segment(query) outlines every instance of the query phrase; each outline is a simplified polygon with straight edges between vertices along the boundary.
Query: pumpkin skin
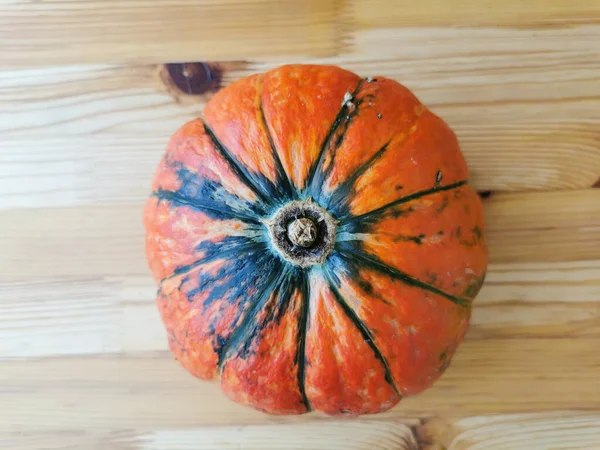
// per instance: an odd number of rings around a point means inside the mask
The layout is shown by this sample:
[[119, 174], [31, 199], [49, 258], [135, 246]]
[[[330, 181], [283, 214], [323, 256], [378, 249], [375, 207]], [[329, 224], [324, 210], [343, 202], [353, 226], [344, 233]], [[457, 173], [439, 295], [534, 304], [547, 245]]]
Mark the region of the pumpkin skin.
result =
[[[198, 119], [185, 124], [172, 137], [152, 181], [152, 193], [145, 207], [146, 248], [150, 269], [158, 285], [157, 304], [168, 335], [169, 348], [182, 366], [194, 376], [206, 380], [219, 379], [222, 390], [234, 401], [271, 414], [300, 414], [310, 411], [358, 416], [389, 410], [404, 397], [427, 390], [447, 368], [468, 327], [472, 303], [484, 280], [488, 261], [482, 205], [475, 191], [467, 184], [468, 170], [455, 135], [445, 122], [424, 106], [405, 86], [383, 77], [365, 79], [336, 66], [290, 64], [236, 81], [214, 95]], [[279, 210], [287, 221], [273, 225]], [[297, 219], [315, 213], [304, 224]]]

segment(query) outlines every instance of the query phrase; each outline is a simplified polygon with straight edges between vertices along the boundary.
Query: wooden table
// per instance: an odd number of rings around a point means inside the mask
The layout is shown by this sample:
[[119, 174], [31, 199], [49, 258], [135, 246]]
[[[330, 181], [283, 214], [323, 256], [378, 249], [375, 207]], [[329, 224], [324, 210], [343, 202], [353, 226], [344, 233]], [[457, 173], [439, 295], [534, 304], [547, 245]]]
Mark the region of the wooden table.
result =
[[[195, 449], [199, 448], [480, 449], [600, 449], [600, 189], [593, 189], [600, 177], [600, 2], [596, 0], [336, 0], [93, 0], [67, 1], [0, 0], [0, 449]], [[468, 336], [442, 380], [423, 395], [405, 400], [389, 413], [357, 420], [334, 420], [312, 414], [293, 418], [269, 417], [231, 403], [213, 384], [195, 381], [172, 360], [154, 302], [155, 289], [145, 262], [141, 213], [152, 173], [172, 131], [197, 114], [213, 90], [235, 79], [288, 62], [323, 62], [337, 64], [363, 75], [389, 75], [407, 86], [456, 130], [471, 170], [471, 181], [485, 198], [491, 261], [488, 279], [476, 303]], [[179, 88], [170, 81], [164, 63], [210, 62], [213, 84]]]

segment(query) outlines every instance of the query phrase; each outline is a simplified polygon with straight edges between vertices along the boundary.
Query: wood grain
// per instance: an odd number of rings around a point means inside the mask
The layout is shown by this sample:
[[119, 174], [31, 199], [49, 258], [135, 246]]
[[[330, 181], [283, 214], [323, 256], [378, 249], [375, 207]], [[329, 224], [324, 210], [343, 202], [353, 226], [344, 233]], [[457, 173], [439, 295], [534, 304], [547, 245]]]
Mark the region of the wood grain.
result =
[[493, 196], [486, 201], [486, 220], [488, 231], [491, 260], [498, 262], [519, 261], [566, 261], [592, 259], [599, 255], [600, 233], [600, 191], [596, 189], [520, 194], [518, 193]]
[[600, 22], [600, 6], [597, 2], [586, 0], [555, 0], [551, 1], [541, 0], [506, 0], [500, 3], [490, 0], [454, 0], [450, 2], [440, 2], [436, 0], [425, 0], [417, 2], [406, 0], [375, 0], [369, 3], [358, 0], [351, 0], [352, 8], [356, 26], [360, 28], [397, 27], [418, 24], [422, 26], [462, 26], [528, 28], [567, 26]]
[[410, 427], [401, 423], [385, 422], [378, 423], [358, 421], [353, 423], [330, 421], [330, 422], [289, 425], [290, 424], [259, 426], [206, 428], [186, 431], [176, 430], [166, 430], [140, 436], [140, 441], [147, 441], [139, 446], [144, 449], [159, 448], [171, 448], [174, 444], [178, 449], [201, 450], [224, 449], [222, 450], [237, 450], [241, 448], [249, 450], [277, 450], [282, 448], [316, 450], [328, 449], [335, 450], [359, 450], [363, 449], [384, 450], [419, 450], [419, 445]]
[[[148, 272], [145, 256], [142, 217], [143, 200], [137, 203], [109, 204], [105, 205], [45, 208], [43, 203], [34, 208], [0, 210], [0, 246], [5, 250], [0, 259], [0, 281], [22, 281], [41, 278], [81, 278], [128, 275], [147, 276]], [[538, 193], [509, 193], [493, 195], [485, 201], [487, 236], [491, 261], [496, 263], [515, 262], [569, 261], [597, 259], [600, 252], [600, 227], [597, 222], [600, 215], [600, 189], [589, 189]]]
[[149, 194], [151, 178], [165, 149], [167, 139], [157, 139], [133, 136], [90, 136], [76, 137], [6, 140], [0, 148], [0, 210], [19, 208], [91, 207], [95, 205], [132, 205], [138, 210]]
[[435, 420], [425, 425], [428, 434], [435, 437], [435, 441], [439, 443], [440, 447], [434, 446], [431, 450], [443, 448], [449, 450], [476, 450], [480, 449], [493, 450], [565, 449], [590, 450], [600, 448], [600, 415], [596, 413], [590, 413], [575, 411], [558, 411], [534, 414], [500, 415], [468, 418], [445, 422]]
[[600, 261], [577, 261], [576, 262], [496, 264], [490, 265], [486, 282], [475, 303], [468, 338], [475, 339], [529, 337], [552, 337], [556, 338], [586, 336], [600, 337]]
[[[46, 450], [71, 449], [152, 450], [237, 450], [241, 449], [254, 450], [302, 449], [313, 450], [331, 449], [336, 450], [419, 450], [420, 446], [412, 429], [404, 423], [392, 422], [355, 421], [350, 423], [341, 421], [326, 421], [328, 422], [272, 425], [255, 425], [239, 427], [199, 427], [187, 429], [123, 430], [112, 432], [104, 432], [64, 430], [60, 433], [31, 433], [15, 434], [0, 442], [5, 444], [12, 450], [29, 450], [33, 448]], [[420, 421], [411, 421], [418, 425]]]
[[[0, 147], [0, 211], [15, 208], [90, 207], [95, 205], [126, 204], [140, 206], [147, 196], [151, 177], [165, 148], [169, 136], [150, 137], [151, 132], [131, 135], [108, 134], [66, 137], [42, 136], [38, 138], [6, 138]], [[493, 128], [467, 131], [457, 130], [470, 168], [472, 185], [480, 191], [498, 191], [549, 190], [591, 187], [600, 176], [600, 145], [596, 145], [596, 131], [584, 126], [573, 125], [571, 139], [583, 141], [580, 146], [571, 145], [553, 137], [555, 130], [553, 126], [532, 125], [533, 138], [528, 142], [524, 135], [519, 138], [520, 129]]]
[[[0, 448], [19, 450], [91, 449], [140, 450], [207, 448], [317, 448], [441, 450], [600, 449], [600, 381], [597, 353], [600, 346], [600, 189], [592, 189], [600, 177], [600, 2], [587, 0], [453, 0], [293, 1], [257, 0], [53, 1], [0, 0], [0, 389]], [[403, 401], [389, 413], [357, 420], [337, 420], [312, 414], [299, 417], [270, 417], [228, 401], [215, 385], [194, 380], [172, 359], [154, 302], [155, 290], [145, 262], [141, 210], [148, 193], [150, 179], [170, 135], [184, 122], [198, 115], [210, 95], [187, 96], [164, 83], [164, 62], [218, 61], [224, 73], [220, 85], [289, 62], [336, 64], [365, 76], [388, 76], [407, 86], [456, 130], [470, 168], [470, 181], [479, 191], [493, 191], [484, 201], [491, 260], [486, 282], [474, 305], [471, 326], [448, 371], [429, 392]]]
[[[84, 429], [88, 430], [146, 428], [153, 429], [238, 424], [276, 423], [319, 420], [323, 417], [314, 413], [298, 417], [269, 416], [233, 403], [212, 383], [195, 380], [175, 363], [167, 352], [134, 356], [60, 357], [46, 359], [8, 360], [1, 361], [0, 382], [3, 388], [2, 410], [11, 413], [0, 416], [0, 428], [46, 431], [65, 429]], [[457, 353], [451, 367], [435, 386], [422, 395], [405, 399], [390, 412], [378, 415], [377, 420], [439, 416], [464, 416], [484, 414], [535, 412], [566, 409], [594, 409], [600, 401], [600, 384], [596, 361], [588, 356], [596, 353], [598, 339], [587, 337], [565, 339], [543, 338], [489, 339], [484, 341], [467, 340]]]
[[58, 450], [84, 448], [89, 449], [134, 450], [249, 449], [338, 449], [361, 450], [365, 449], [382, 450], [464, 450], [469, 449], [512, 450], [563, 449], [596, 450], [600, 445], [600, 415], [592, 413], [563, 411], [547, 413], [497, 415], [452, 419], [380, 421], [364, 420], [347, 421], [337, 420], [291, 424], [206, 427], [179, 428], [162, 428], [154, 430], [82, 431], [65, 429], [58, 433], [44, 432], [11, 433], [0, 441], [12, 450]]
[[[14, 411], [10, 424], [28, 422], [34, 427], [84, 427], [91, 416], [102, 427], [125, 427], [194, 426], [200, 423], [255, 423], [274, 420], [227, 402], [213, 384], [194, 381], [172, 360], [153, 301], [154, 288], [146, 273], [137, 210], [126, 204], [92, 208], [33, 209], [9, 210], [2, 213], [2, 245], [12, 257], [2, 260], [2, 286], [3, 310], [0, 331], [1, 384], [8, 393], [7, 410]], [[529, 236], [562, 230], [562, 240], [550, 242], [535, 254], [535, 247], [512, 263], [498, 262], [491, 265], [488, 281], [476, 303], [471, 330], [447, 374], [433, 390], [403, 403], [387, 417], [426, 416], [437, 414], [467, 415], [500, 412], [543, 411], [556, 408], [592, 408], [600, 402], [596, 362], [588, 357], [597, 349], [600, 326], [600, 268], [598, 260], [569, 262], [573, 251], [578, 259], [585, 256], [576, 245], [578, 227], [589, 227], [597, 216], [597, 190], [544, 193], [495, 194], [486, 200], [486, 212], [491, 219], [490, 238], [508, 233], [509, 240], [496, 239], [495, 248], [506, 253], [514, 237], [511, 230], [530, 230]], [[546, 252], [554, 246], [566, 261], [546, 262]], [[194, 393], [202, 402], [190, 402], [190, 393]], [[576, 236], [569, 246], [563, 245], [568, 236]], [[545, 228], [540, 229], [539, 215], [543, 214]], [[551, 207], [556, 204], [571, 205], [560, 209]]]
[[338, 2], [325, 2], [314, 0], [156, 0], [151, 3], [141, 0], [129, 0], [125, 2], [102, 0], [35, 2], [27, 0], [3, 0], [0, 4], [0, 65], [18, 67], [57, 64], [103, 63], [141, 61], [179, 61], [212, 59], [269, 58], [288, 55], [297, 57], [326, 56], [337, 53], [345, 40], [336, 22], [343, 13], [338, 7]]
[[[42, 278], [34, 282], [5, 282], [0, 284], [0, 296], [6, 299], [0, 306], [0, 358], [53, 357], [59, 355], [141, 354], [168, 351], [166, 335], [154, 302], [156, 289], [147, 276], [120, 275], [100, 277], [71, 277]], [[582, 262], [491, 264], [486, 284], [475, 303], [468, 340], [528, 338], [562, 338], [600, 337], [600, 260]]]
[[[600, 172], [600, 85], [594, 76], [600, 72], [600, 52], [565, 50], [552, 52], [553, 40], [549, 40], [540, 53], [506, 54], [506, 50], [486, 55], [454, 55], [449, 48], [445, 55], [410, 54], [396, 59], [387, 57], [333, 58], [321, 61], [339, 64], [364, 75], [378, 74], [391, 77], [407, 85], [455, 129], [470, 167], [472, 184], [480, 190], [506, 190], [510, 191], [579, 188], [590, 187], [598, 180]], [[199, 115], [206, 98], [182, 98], [169, 92], [159, 77], [159, 66], [77, 66], [7, 71], [0, 75], [0, 135], [6, 137], [0, 151], [2, 190], [0, 208], [10, 205], [26, 206], [40, 194], [52, 205], [98, 201], [132, 199], [139, 200], [148, 175], [154, 169], [168, 138], [181, 124]], [[267, 70], [277, 64], [231, 65], [224, 75], [225, 84], [242, 76]], [[108, 196], [100, 191], [99, 176], [114, 189]], [[479, 36], [464, 34], [462, 47]], [[121, 161], [120, 171], [109, 170], [114, 161]], [[520, 30], [512, 37], [529, 42]], [[47, 162], [43, 168], [30, 163], [38, 160]], [[376, 49], [366, 49], [367, 55], [377, 55]]]

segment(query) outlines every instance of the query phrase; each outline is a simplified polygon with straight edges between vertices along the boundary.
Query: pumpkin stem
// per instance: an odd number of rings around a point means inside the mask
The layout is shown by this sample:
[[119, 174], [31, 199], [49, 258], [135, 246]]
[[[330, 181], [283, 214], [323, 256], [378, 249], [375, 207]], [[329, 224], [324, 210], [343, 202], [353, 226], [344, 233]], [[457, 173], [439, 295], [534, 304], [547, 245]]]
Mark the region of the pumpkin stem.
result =
[[287, 262], [304, 268], [309, 266], [323, 264], [329, 254], [333, 249], [335, 242], [337, 223], [329, 213], [311, 199], [299, 201], [293, 201], [283, 206], [269, 219], [263, 220], [263, 224], [268, 228], [270, 239], [276, 252]]
[[294, 245], [296, 245], [307, 248], [314, 244], [317, 239], [317, 235], [318, 231], [317, 226], [314, 221], [305, 217], [304, 217], [293, 220], [288, 226], [287, 232], [290, 240]]

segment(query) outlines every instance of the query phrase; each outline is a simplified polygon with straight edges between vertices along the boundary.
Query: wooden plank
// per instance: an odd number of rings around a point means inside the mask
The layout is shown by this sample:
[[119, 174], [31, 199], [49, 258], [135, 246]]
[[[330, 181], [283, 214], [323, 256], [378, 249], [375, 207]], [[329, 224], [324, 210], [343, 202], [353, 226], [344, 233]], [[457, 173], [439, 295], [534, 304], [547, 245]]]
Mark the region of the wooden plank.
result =
[[80, 206], [89, 208], [94, 205], [125, 204], [139, 208], [150, 193], [151, 180], [166, 146], [168, 137], [160, 138], [133, 137], [115, 134], [111, 136], [96, 136], [61, 138], [46, 138], [4, 141], [0, 147], [0, 211], [15, 208], [48, 208]]
[[22, 209], [10, 210], [0, 213], [0, 246], [3, 250], [0, 260], [0, 279], [24, 281], [39, 278], [63, 277], [94, 278], [115, 275], [146, 275], [148, 269], [145, 261], [144, 234], [142, 223], [142, 204], [130, 204], [121, 206], [111, 205], [106, 206], [44, 209]]
[[[476, 122], [509, 116], [516, 113], [527, 114], [531, 118], [538, 114], [553, 114], [541, 107], [531, 111], [521, 111], [516, 107], [525, 102], [530, 108], [535, 100], [544, 99], [548, 102], [560, 100], [562, 105], [596, 119], [598, 115], [584, 102], [586, 95], [584, 89], [571, 96], [565, 96], [564, 85], [557, 90], [547, 88], [564, 79], [587, 79], [592, 85], [596, 77], [588, 64], [596, 65], [600, 51], [597, 44], [600, 35], [600, 25], [590, 25], [542, 30], [522, 30], [495, 28], [392, 28], [363, 30], [355, 33], [351, 51], [344, 54], [342, 58], [356, 65], [368, 55], [372, 62], [369, 73], [392, 66], [395, 60], [406, 67], [396, 66], [404, 75], [403, 79], [409, 87], [427, 86], [432, 95], [438, 95], [441, 89], [448, 94], [443, 98], [447, 103], [462, 104], [475, 100], [486, 105], [486, 110], [478, 109], [479, 117], [470, 116]], [[487, 108], [490, 101], [501, 101], [505, 108], [496, 112]], [[449, 102], [453, 92], [445, 87], [450, 86], [463, 91]], [[574, 66], [560, 64], [563, 58], [578, 60]], [[430, 103], [434, 102], [431, 96], [423, 95], [424, 100]], [[432, 74], [422, 68], [430, 67]], [[503, 89], [492, 89], [501, 85]], [[572, 101], [564, 105], [569, 97]]]
[[178, 428], [161, 428], [153, 430], [102, 430], [66, 429], [56, 433], [31, 431], [5, 434], [1, 442], [12, 450], [25, 450], [47, 448], [108, 448], [116, 450], [144, 450], [169, 449], [175, 450], [230, 449], [320, 449], [427, 450], [462, 450], [483, 448], [491, 450], [527, 450], [540, 448], [594, 450], [600, 446], [600, 414], [574, 411], [553, 411], [543, 413], [500, 415], [492, 415], [454, 419], [374, 421], [370, 420], [333, 420], [261, 425]]
[[[11, 209], [0, 212], [0, 246], [3, 250], [0, 260], [0, 281], [21, 281], [40, 278], [80, 278], [132, 275], [148, 276], [148, 271], [145, 256], [142, 216], [143, 201], [134, 204], [28, 209]], [[597, 222], [600, 215], [600, 189], [568, 191], [494, 194], [485, 201], [487, 232], [491, 262], [517, 262], [567, 261], [597, 259], [600, 252], [600, 227]]]
[[[405, 83], [456, 130], [471, 170], [472, 183], [480, 190], [564, 189], [590, 187], [597, 181], [600, 167], [600, 84], [595, 81], [600, 67], [600, 52], [589, 49], [584, 38], [561, 31], [533, 40], [521, 31], [497, 39], [521, 42], [528, 51], [518, 53], [492, 48], [488, 54], [470, 54], [469, 50], [479, 38], [474, 30], [457, 31], [456, 46], [439, 52], [415, 30], [415, 50], [406, 55], [379, 57], [375, 46], [386, 45], [386, 37], [380, 37], [366, 47], [361, 57], [348, 56], [314, 61], [340, 64], [363, 75], [380, 74]], [[158, 67], [150, 65], [134, 66], [78, 66], [6, 71], [0, 74], [0, 136], [4, 137], [0, 150], [2, 195], [0, 209], [7, 204], [32, 203], [41, 194], [45, 202], [59, 206], [64, 205], [64, 198], [86, 197], [92, 202], [114, 197], [113, 192], [105, 193], [100, 189], [121, 188], [125, 192], [140, 192], [139, 185], [151, 174], [169, 136], [183, 123], [197, 116], [206, 98], [174, 96], [160, 79]], [[279, 65], [275, 63], [225, 65], [223, 83]], [[50, 165], [42, 167], [28, 163], [41, 157]], [[120, 161], [120, 170], [108, 170], [104, 164], [114, 168], [114, 161]], [[396, 48], [407, 48], [393, 36]], [[558, 38], [567, 43], [555, 51]], [[100, 172], [106, 183], [97, 183]], [[25, 201], [15, 197], [26, 192]]]
[[151, 3], [141, 0], [130, 0], [123, 2], [104, 0], [33, 2], [26, 0], [3, 0], [0, 4], [0, 63], [2, 67], [37, 66], [51, 64], [132, 62], [149, 61], [184, 61], [188, 60], [265, 58], [279, 56], [312, 57], [336, 54], [345, 40], [337, 22], [343, 15], [338, 2], [325, 2], [314, 0], [156, 0]]
[[[395, 48], [402, 48], [396, 56], [392, 50], [380, 55], [375, 47], [389, 44], [385, 36], [373, 36], [360, 53], [337, 58], [310, 60], [304, 62], [336, 64], [365, 76], [387, 76], [407, 85], [428, 105], [444, 116], [452, 126], [480, 124], [499, 126], [510, 124], [599, 121], [600, 115], [596, 108], [600, 92], [596, 78], [600, 65], [600, 50], [594, 50], [586, 42], [587, 36], [564, 33], [540, 37], [539, 42], [522, 32], [513, 32], [507, 36], [480, 36], [472, 30], [440, 35], [439, 40], [452, 40], [455, 46], [435, 46], [437, 40], [428, 41], [421, 30], [414, 30], [405, 39], [414, 40], [409, 47], [393, 34], [389, 37]], [[0, 132], [6, 135], [21, 135], [25, 132], [45, 135], [98, 133], [103, 131], [164, 133], [172, 131], [173, 125], [197, 113], [206, 98], [172, 98], [159, 75], [159, 67], [150, 65], [142, 66], [72, 66], [22, 70], [5, 70], [0, 75], [0, 90], [5, 108], [0, 113]], [[287, 61], [278, 60], [267, 64], [231, 64], [222, 66], [222, 86], [249, 74], [266, 71]], [[512, 42], [504, 47], [485, 49], [473, 48], [472, 40]], [[555, 50], [561, 39], [582, 39], [582, 46], [566, 44]], [[600, 36], [600, 26], [595, 29], [594, 46]], [[560, 104], [561, 108], [547, 107], [552, 103]], [[521, 41], [523, 48], [513, 49]]]
[[[0, 297], [4, 299], [0, 306], [0, 359], [53, 357], [58, 355], [139, 354], [168, 351], [166, 335], [154, 301], [156, 289], [149, 276], [115, 276], [109, 277], [39, 279], [34, 282], [8, 282], [0, 284]], [[529, 338], [600, 337], [600, 260], [581, 262], [563, 263], [491, 264], [485, 285], [476, 300], [468, 336], [468, 340]]]
[[[140, 203], [147, 197], [150, 180], [165, 149], [168, 135], [152, 137], [141, 131], [129, 135], [111, 134], [67, 137], [11, 138], [4, 140], [0, 149], [0, 210], [14, 208], [59, 207], [79, 205], [84, 206], [114, 203]], [[559, 135], [555, 130], [558, 125], [537, 123], [512, 127], [476, 126], [461, 126], [456, 129], [470, 169], [470, 182], [479, 191], [555, 190], [591, 187], [597, 180], [600, 167], [600, 128], [592, 124], [564, 124]], [[172, 122], [174, 130], [187, 119]]]
[[468, 339], [477, 339], [527, 337], [600, 336], [600, 261], [576, 261], [574, 262], [551, 262], [500, 264], [490, 264], [485, 284], [475, 302]]
[[[148, 274], [103, 276], [99, 274], [86, 274], [87, 278], [68, 277], [44, 278], [50, 274], [40, 272], [33, 281], [5, 281], [0, 286], [0, 359], [52, 357], [57, 355], [138, 354], [168, 351], [166, 335], [154, 302], [156, 288]], [[476, 300], [468, 336], [470, 340], [529, 338], [600, 337], [600, 260], [569, 262], [539, 263], [492, 264], [482, 291]], [[51, 257], [56, 265], [65, 265], [65, 259]], [[143, 255], [139, 254], [137, 259], [143, 264]], [[125, 259], [115, 254], [114, 261]], [[81, 266], [88, 266], [83, 260]]]
[[[3, 400], [0, 406], [0, 428], [43, 431], [83, 428], [87, 430], [178, 428], [231, 424], [284, 423], [320, 419], [319, 414], [290, 417], [269, 416], [230, 402], [214, 383], [198, 381], [189, 375], [166, 353], [141, 356], [66, 357], [35, 360], [1, 362], [0, 381], [3, 391]], [[598, 338], [574, 338], [566, 336], [561, 339], [531, 338], [468, 340], [461, 346], [448, 370], [435, 386], [421, 395], [405, 399], [392, 411], [378, 415], [377, 420], [439, 416], [461, 416], [545, 411], [555, 409], [596, 409], [600, 401], [600, 379], [597, 375], [597, 362], [589, 356], [597, 352]]]
[[426, 0], [415, 2], [408, 0], [376, 0], [369, 2], [358, 0], [351, 0], [351, 6], [356, 25], [361, 28], [416, 26], [478, 26], [524, 28], [533, 28], [567, 26], [600, 22], [600, 5], [597, 1], [583, 0], [527, 0], [506, 0], [502, 2], [491, 0], [454, 0], [450, 2], [441, 2], [434, 0]]
[[433, 446], [432, 450], [440, 448], [451, 450], [481, 449], [492, 450], [569, 449], [586, 450], [594, 450], [600, 448], [600, 414], [592, 412], [574, 411], [550, 411], [544, 413], [505, 415], [496, 415], [481, 417], [464, 418], [453, 421], [435, 420], [425, 425], [426, 432], [439, 447]]
[[150, 65], [128, 66], [94, 65], [79, 66], [56, 66], [39, 69], [17, 70], [3, 70], [0, 74], [0, 89], [3, 107], [0, 113], [0, 133], [4, 136], [18, 135], [36, 137], [48, 137], [99, 134], [109, 132], [128, 137], [135, 137], [136, 133], [149, 133], [155, 137], [174, 130], [178, 125], [194, 116], [198, 106], [178, 102], [169, 95], [159, 76], [159, 67]]
[[149, 276], [122, 276], [118, 277], [92, 277], [85, 279], [45, 279], [13, 283], [0, 284], [0, 343], [0, 359], [49, 357], [55, 355], [108, 354], [136, 354], [168, 350], [166, 334], [155, 304], [156, 288]]
[[47, 442], [52, 442], [52, 449], [74, 448], [124, 450], [240, 450], [266, 450], [295, 449], [320, 450], [324, 449], [339, 450], [419, 450], [419, 444], [410, 427], [402, 423], [396, 422], [352, 421], [335, 421], [331, 420], [327, 422], [272, 425], [228, 426], [207, 428], [199, 427], [188, 429], [160, 429], [144, 431], [132, 430], [93, 432], [86, 430], [65, 430], [59, 433], [15, 433], [0, 441], [12, 450], [46, 449]]
[[537, 261], [568, 261], [592, 259], [599, 254], [600, 232], [600, 191], [593, 189], [588, 190], [527, 193], [528, 194], [510, 193], [490, 197], [486, 203], [486, 220], [491, 260], [498, 262]]
[[542, 448], [563, 449], [596, 450], [600, 445], [600, 414], [572, 411], [553, 411], [543, 413], [481, 416], [456, 419], [410, 420], [377, 421], [371, 420], [333, 420], [260, 425], [178, 428], [160, 428], [152, 430], [102, 430], [66, 429], [56, 433], [31, 431], [5, 434], [1, 442], [12, 450], [79, 448], [109, 448], [113, 450], [156, 450], [160, 449], [183, 450], [217, 449], [221, 450], [254, 449], [285, 449], [380, 450], [461, 450], [485, 448], [491, 450], [526, 450]]

